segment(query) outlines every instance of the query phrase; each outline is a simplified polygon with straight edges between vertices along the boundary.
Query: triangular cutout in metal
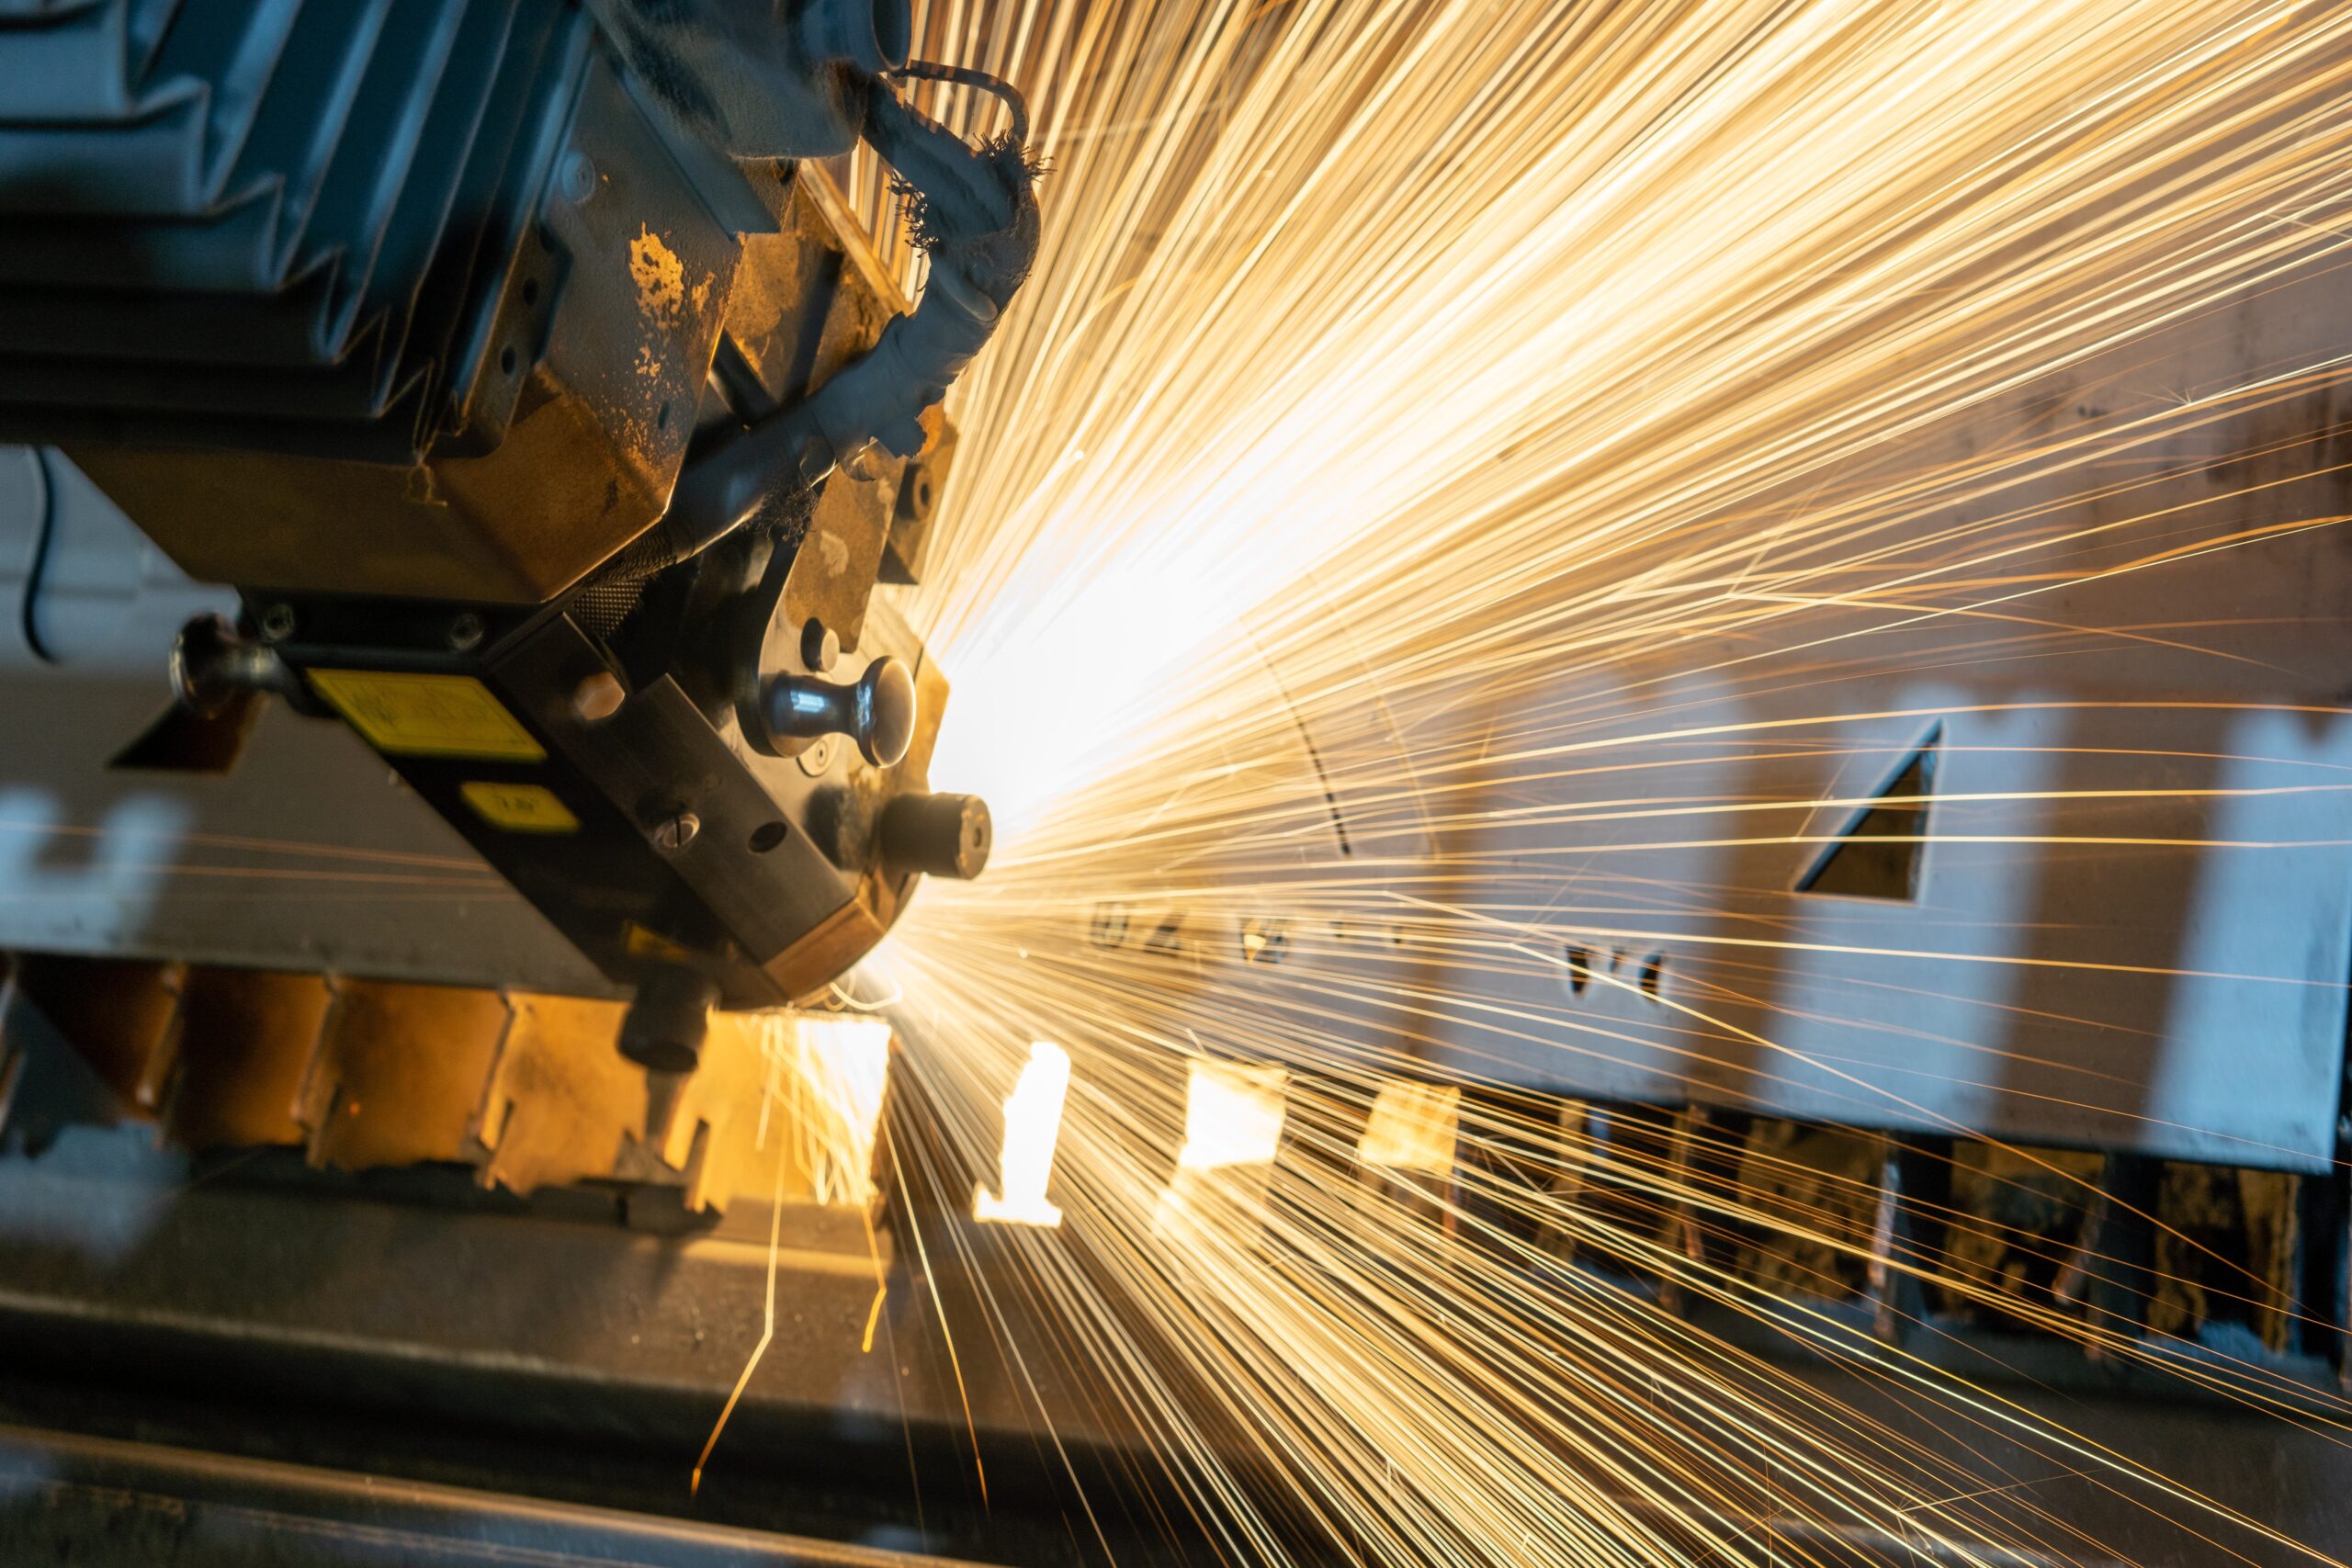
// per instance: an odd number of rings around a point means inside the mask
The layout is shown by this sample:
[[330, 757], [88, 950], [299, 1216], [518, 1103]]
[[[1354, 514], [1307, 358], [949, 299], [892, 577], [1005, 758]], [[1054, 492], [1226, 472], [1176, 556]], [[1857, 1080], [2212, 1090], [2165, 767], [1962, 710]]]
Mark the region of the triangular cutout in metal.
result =
[[1928, 735], [1874, 795], [1877, 802], [1858, 811], [1796, 884], [1798, 893], [1908, 901], [1917, 897], [1933, 789], [1940, 735], [1940, 727]]

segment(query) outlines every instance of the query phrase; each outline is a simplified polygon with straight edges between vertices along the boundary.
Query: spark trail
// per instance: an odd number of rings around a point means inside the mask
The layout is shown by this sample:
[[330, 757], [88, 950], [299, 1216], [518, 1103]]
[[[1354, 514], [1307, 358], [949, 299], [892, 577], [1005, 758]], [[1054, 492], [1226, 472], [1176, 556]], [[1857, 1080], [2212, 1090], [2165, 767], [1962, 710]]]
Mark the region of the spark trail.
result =
[[[922, 50], [1024, 83], [1053, 175], [1040, 269], [960, 395], [965, 446], [917, 619], [959, 683], [934, 776], [992, 798], [1003, 836], [983, 883], [926, 889], [880, 962], [965, 1192], [994, 1179], [999, 1111], [1036, 1041], [1068, 1050], [1070, 1085], [1051, 1176], [1063, 1228], [1030, 1237], [1031, 1281], [1160, 1443], [1167, 1465], [1238, 1561], [1279, 1561], [1304, 1537], [1382, 1562], [1637, 1563], [2103, 1550], [1998, 1468], [1959, 1463], [1692, 1325], [1693, 1303], [1774, 1321], [1972, 1443], [2014, 1439], [2238, 1553], [2296, 1555], [2273, 1529], [1805, 1309], [1775, 1308], [1725, 1252], [1777, 1245], [1824, 1275], [1869, 1267], [1870, 1218], [1839, 1183], [1712, 1179], [1683, 1133], [1596, 1153], [1582, 1122], [1505, 1088], [1512, 1063], [1550, 1055], [1585, 1077], [1770, 1104], [1794, 1094], [1859, 1124], [1967, 1127], [1925, 1103], [1951, 1081], [2005, 1071], [1997, 1024], [2100, 1010], [2109, 992], [2027, 986], [1948, 1026], [1954, 965], [2005, 964], [2011, 918], [1954, 911], [1928, 947], [1794, 931], [1768, 899], [1927, 735], [2039, 782], [1939, 798], [1939, 850], [2000, 867], [2221, 852], [2222, 772], [2255, 764], [2262, 790], [2340, 801], [2344, 770], [2188, 723], [2335, 711], [2280, 664], [2295, 619], [2196, 604], [2197, 563], [2337, 526], [2329, 466], [2306, 412], [2342, 375], [2329, 350], [2297, 345], [2190, 386], [2166, 381], [2167, 351], [2216, 310], [2337, 265], [2352, 180], [2352, 15], [2270, 0], [1498, 5], [1433, 0], [930, 6]], [[1219, 1061], [1280, 1066], [1280, 1157], [1185, 1162], [1187, 1077]], [[1915, 1043], [1937, 1066], [1904, 1074], [1786, 1043], [1822, 1023], [1772, 999], [1789, 955], [1840, 964], [1848, 1027]], [[1383, 1089], [1435, 1084], [1457, 1149], [1450, 1177], [1358, 1158]], [[1931, 1284], [2132, 1356], [2132, 1337], [1943, 1271]], [[2158, 651], [2216, 673], [2188, 698], [2129, 678]], [[1594, 956], [1629, 941], [1672, 953], [1672, 981]], [[2057, 932], [2055, 967], [2080, 976], [2114, 941]], [[2245, 1403], [2281, 1404], [2256, 1368], [2201, 1374]], [[1657, 1280], [1654, 1296], [1597, 1287], [1577, 1256]], [[1236, 1448], [1288, 1483], [1278, 1506], [1238, 1478]], [[1592, 987], [1652, 1004], [1609, 1014], [1566, 1004]], [[2085, 417], [2023, 418], [2055, 386]], [[2149, 741], [2155, 709], [2202, 739]], [[2180, 971], [2157, 953], [2113, 984]]]

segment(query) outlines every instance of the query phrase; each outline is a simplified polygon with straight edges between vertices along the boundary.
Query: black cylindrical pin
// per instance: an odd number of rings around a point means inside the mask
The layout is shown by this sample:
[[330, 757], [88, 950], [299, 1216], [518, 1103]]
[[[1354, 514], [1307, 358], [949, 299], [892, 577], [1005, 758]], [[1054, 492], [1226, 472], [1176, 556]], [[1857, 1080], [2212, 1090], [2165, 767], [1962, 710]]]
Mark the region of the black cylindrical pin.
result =
[[992, 842], [992, 823], [987, 805], [978, 796], [967, 795], [912, 793], [896, 796], [885, 808], [878, 826], [877, 845], [883, 862], [892, 869], [965, 880], [977, 878], [986, 867]]

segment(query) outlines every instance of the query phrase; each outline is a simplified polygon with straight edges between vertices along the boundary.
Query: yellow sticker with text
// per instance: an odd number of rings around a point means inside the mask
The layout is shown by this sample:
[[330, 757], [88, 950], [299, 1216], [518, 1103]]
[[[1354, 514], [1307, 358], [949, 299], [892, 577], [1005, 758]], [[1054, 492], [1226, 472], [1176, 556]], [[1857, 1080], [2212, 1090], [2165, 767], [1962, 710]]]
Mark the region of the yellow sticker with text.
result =
[[463, 675], [313, 669], [307, 675], [313, 688], [380, 751], [395, 754], [481, 758], [536, 761], [545, 759], [544, 750], [481, 681]]
[[512, 832], [570, 834], [579, 830], [580, 821], [554, 792], [538, 784], [490, 781], [468, 781], [461, 785], [461, 795], [480, 818], [492, 826]]

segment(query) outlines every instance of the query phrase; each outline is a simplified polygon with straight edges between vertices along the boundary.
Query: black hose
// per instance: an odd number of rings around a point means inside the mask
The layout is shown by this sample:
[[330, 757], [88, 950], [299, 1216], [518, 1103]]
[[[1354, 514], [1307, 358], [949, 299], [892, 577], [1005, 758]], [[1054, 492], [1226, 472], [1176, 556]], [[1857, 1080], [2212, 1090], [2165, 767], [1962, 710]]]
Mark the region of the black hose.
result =
[[57, 521], [56, 487], [43, 447], [32, 446], [25, 448], [40, 487], [40, 497], [34, 549], [26, 577], [20, 604], [20, 627], [24, 640], [34, 656], [45, 664], [56, 665], [58, 660], [43, 642], [38, 627], [37, 607], [51, 553]]
[[972, 86], [993, 95], [1006, 105], [1012, 118], [1012, 135], [1014, 141], [1025, 145], [1029, 139], [1029, 123], [1025, 102], [1019, 91], [1004, 79], [977, 69], [923, 61], [911, 61], [886, 74]]

